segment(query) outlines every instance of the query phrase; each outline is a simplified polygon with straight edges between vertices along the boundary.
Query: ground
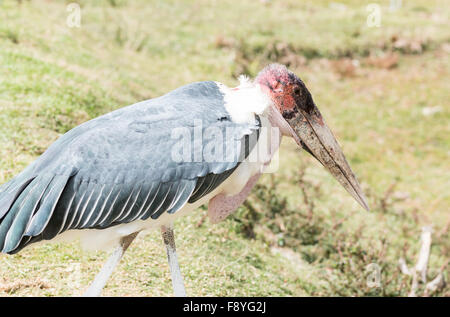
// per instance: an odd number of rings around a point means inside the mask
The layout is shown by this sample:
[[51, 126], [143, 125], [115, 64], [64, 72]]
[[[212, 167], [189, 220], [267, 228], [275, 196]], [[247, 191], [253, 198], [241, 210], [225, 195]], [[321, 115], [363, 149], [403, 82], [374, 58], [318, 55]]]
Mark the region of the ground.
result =
[[[389, 1], [235, 1], [77, 1], [81, 9], [80, 27], [68, 27], [68, 1], [0, 1], [0, 183], [6, 182], [41, 154], [58, 136], [86, 120], [138, 101], [158, 96], [186, 83], [204, 80], [215, 80], [234, 86], [240, 73], [253, 76], [269, 62], [284, 63], [304, 80], [326, 120], [334, 132], [369, 198], [370, 212], [364, 211], [316, 161], [289, 141], [283, 142], [278, 172], [263, 177], [243, 207], [221, 224], [213, 225], [203, 218], [206, 209], [200, 209], [175, 224], [178, 251], [188, 295], [200, 296], [404, 296], [410, 293], [412, 278], [400, 272], [397, 261], [402, 257], [410, 268], [415, 265], [421, 244], [420, 237], [422, 227], [431, 225], [433, 230], [428, 273], [428, 281], [442, 271], [446, 281], [450, 278], [448, 262], [450, 253], [449, 138], [450, 10], [446, 1], [404, 0], [401, 7], [390, 7]], [[106, 260], [107, 254], [102, 252], [85, 252], [74, 244], [45, 244], [28, 248], [14, 256], [0, 255], [0, 296], [65, 296], [81, 294]], [[134, 242], [103, 293], [113, 296], [169, 296], [172, 292], [165, 252], [159, 233], [155, 232]], [[416, 295], [450, 296], [450, 289], [447, 285], [433, 293], [420, 284]], [[379, 4], [381, 16], [379, 28], [373, 25], [367, 3]]]

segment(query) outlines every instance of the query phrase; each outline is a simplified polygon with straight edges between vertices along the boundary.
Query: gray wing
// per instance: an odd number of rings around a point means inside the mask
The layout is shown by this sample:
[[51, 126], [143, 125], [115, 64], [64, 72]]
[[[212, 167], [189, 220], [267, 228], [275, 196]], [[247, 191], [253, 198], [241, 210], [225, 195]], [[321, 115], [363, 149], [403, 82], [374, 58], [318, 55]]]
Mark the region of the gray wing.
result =
[[[224, 106], [223, 96], [215, 82], [199, 82], [182, 87], [161, 97], [142, 102], [123, 108], [80, 125], [62, 136], [40, 157], [14, 179], [0, 187], [0, 251], [13, 254], [30, 243], [45, 239], [50, 239], [68, 229], [104, 228], [140, 219], [157, 218], [164, 212], [173, 213], [180, 209], [186, 202], [194, 202], [209, 193], [227, 178], [238, 165], [242, 157], [246, 157], [258, 136], [260, 125], [258, 117], [253, 124], [237, 124], [232, 121]], [[206, 142], [198, 142], [198, 134], [215, 136], [222, 135], [223, 143], [219, 146]], [[213, 158], [222, 152], [230, 155], [230, 149], [235, 149], [227, 159], [207, 160], [204, 155], [207, 148]], [[174, 159], [173, 153], [180, 155], [182, 160]]]

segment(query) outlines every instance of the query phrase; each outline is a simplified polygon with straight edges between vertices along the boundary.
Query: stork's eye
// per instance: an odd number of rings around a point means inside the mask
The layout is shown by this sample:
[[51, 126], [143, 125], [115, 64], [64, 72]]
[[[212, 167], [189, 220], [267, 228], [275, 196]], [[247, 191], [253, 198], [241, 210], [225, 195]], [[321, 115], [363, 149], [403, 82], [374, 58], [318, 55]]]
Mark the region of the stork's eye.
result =
[[300, 89], [301, 88], [297, 87], [295, 88], [294, 89], [294, 94], [299, 96], [301, 93]]

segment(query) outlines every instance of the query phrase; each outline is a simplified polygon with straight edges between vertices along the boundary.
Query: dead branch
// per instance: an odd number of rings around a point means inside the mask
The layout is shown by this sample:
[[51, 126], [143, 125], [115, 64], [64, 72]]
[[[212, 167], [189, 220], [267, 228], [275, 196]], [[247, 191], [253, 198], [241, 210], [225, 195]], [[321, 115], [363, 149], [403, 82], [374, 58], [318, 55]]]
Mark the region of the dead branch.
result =
[[417, 263], [415, 269], [416, 272], [420, 273], [421, 278], [423, 283], [426, 283], [426, 276], [429, 257], [431, 244], [431, 236], [432, 230], [431, 226], [427, 226], [422, 228], [422, 230], [421, 239], [422, 243], [419, 255], [419, 258]]
[[202, 226], [208, 215], [208, 213], [204, 213], [201, 218], [196, 224], [196, 226], [197, 228]]
[[405, 259], [404, 258], [400, 258], [399, 261], [399, 267], [402, 274], [406, 275], [411, 276], [412, 274], [406, 263]]
[[397, 182], [395, 182], [391, 184], [385, 192], [383, 197], [380, 200], [380, 209], [385, 213], [386, 213], [389, 205], [389, 200], [392, 195], [394, 192], [395, 187], [397, 186]]
[[417, 292], [420, 277], [422, 283], [428, 285], [425, 286], [430, 288], [427, 292], [427, 287], [426, 289], [425, 296], [432, 291], [433, 292], [437, 290], [440, 283], [442, 283], [440, 279], [438, 278], [440, 274], [431, 282], [427, 284], [427, 269], [428, 265], [432, 239], [431, 238], [432, 230], [431, 226], [426, 226], [422, 228], [421, 239], [421, 248], [419, 253], [418, 260], [416, 264], [412, 270], [407, 267], [406, 262], [403, 258], [399, 258], [399, 265], [400, 271], [404, 274], [412, 277], [412, 283], [410, 292], [408, 296], [413, 297], [417, 296], [416, 292]]
[[425, 292], [425, 296], [429, 296], [436, 292], [441, 290], [445, 287], [446, 283], [445, 281], [443, 272], [441, 271], [436, 277], [435, 279], [434, 279], [430, 282], [426, 284]]
[[49, 288], [50, 286], [47, 282], [39, 280], [29, 281], [27, 281], [21, 280], [13, 282], [7, 283], [0, 283], [0, 291], [7, 293], [13, 293], [21, 289], [26, 288], [37, 288], [42, 289]]

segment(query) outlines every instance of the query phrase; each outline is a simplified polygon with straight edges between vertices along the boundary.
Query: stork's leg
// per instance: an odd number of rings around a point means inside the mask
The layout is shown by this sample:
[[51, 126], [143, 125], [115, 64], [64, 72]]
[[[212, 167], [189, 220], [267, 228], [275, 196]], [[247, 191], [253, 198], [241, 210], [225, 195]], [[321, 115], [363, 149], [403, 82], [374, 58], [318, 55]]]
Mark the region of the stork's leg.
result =
[[93, 297], [100, 296], [102, 290], [106, 284], [110, 276], [120, 261], [123, 255], [131, 243], [137, 236], [138, 232], [126, 236], [120, 239], [120, 245], [115, 249], [101, 270], [97, 275], [92, 283], [88, 289], [82, 296], [89, 297]]
[[177, 258], [176, 251], [173, 229], [171, 227], [161, 226], [161, 230], [163, 239], [166, 247], [169, 265], [171, 273], [173, 289], [175, 297], [182, 297], [186, 296], [186, 293], [182, 276]]

